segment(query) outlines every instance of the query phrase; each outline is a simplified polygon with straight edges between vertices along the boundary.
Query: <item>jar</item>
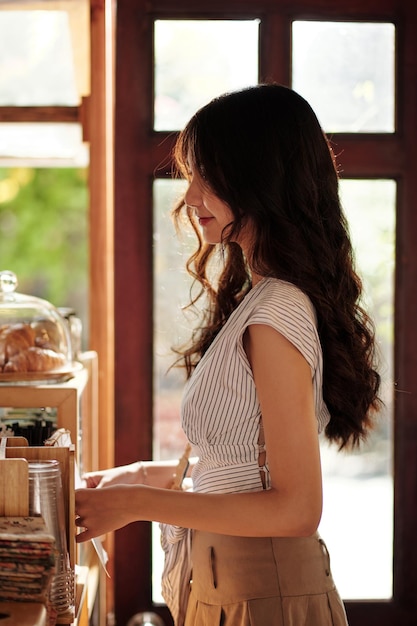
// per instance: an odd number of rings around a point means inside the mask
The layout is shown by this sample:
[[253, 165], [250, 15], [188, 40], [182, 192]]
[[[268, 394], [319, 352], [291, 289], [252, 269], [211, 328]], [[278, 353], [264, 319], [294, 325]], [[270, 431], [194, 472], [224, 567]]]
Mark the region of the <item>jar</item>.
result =
[[68, 325], [56, 307], [45, 300], [16, 292], [17, 280], [15, 273], [8, 271], [0, 271], [0, 383], [29, 383], [61, 380], [72, 376], [82, 365], [74, 363], [70, 334]]
[[49, 597], [51, 604], [58, 613], [64, 613], [72, 609], [74, 605], [74, 573], [70, 565], [66, 536], [66, 531], [62, 480], [59, 462], [55, 460], [33, 460], [28, 462], [29, 494], [29, 516], [41, 516], [44, 520], [47, 529], [53, 536], [55, 540], [55, 570], [50, 584]]

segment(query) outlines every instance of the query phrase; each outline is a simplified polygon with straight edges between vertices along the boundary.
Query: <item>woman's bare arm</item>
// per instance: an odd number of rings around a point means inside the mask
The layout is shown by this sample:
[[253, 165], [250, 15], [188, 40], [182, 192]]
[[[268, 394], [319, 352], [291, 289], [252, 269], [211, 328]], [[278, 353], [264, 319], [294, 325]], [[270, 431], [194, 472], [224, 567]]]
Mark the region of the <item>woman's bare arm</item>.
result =
[[86, 529], [77, 536], [77, 541], [83, 541], [140, 520], [157, 521], [197, 529], [226, 534], [245, 536], [300, 536], [312, 534], [318, 526], [322, 507], [322, 491], [319, 447], [310, 367], [297, 349], [280, 334], [268, 326], [257, 325], [248, 327], [245, 346], [252, 368], [261, 408], [271, 480], [271, 490], [237, 494], [209, 494], [174, 491], [164, 488], [161, 470], [155, 470], [152, 487], [145, 485], [126, 485], [97, 490], [80, 490], [76, 494], [77, 525]]
[[[123, 485], [146, 485], [158, 488], [170, 488], [178, 462], [178, 460], [171, 460], [167, 461], [140, 461], [130, 464], [104, 470], [86, 473], [83, 476], [83, 480], [87, 488], [97, 488], [110, 487]], [[188, 473], [189, 473], [196, 460], [191, 458]]]

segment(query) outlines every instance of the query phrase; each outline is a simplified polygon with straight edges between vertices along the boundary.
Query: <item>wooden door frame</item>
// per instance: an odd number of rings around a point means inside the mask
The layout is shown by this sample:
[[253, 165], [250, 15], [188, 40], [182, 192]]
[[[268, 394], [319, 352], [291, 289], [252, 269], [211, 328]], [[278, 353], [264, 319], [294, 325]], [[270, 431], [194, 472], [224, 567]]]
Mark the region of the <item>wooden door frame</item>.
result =
[[[409, 7], [407, 0], [364, 0], [360, 2], [324, 0], [211, 0], [207, 3], [200, 0], [156, 0], [118, 0], [116, 74], [115, 265], [116, 363], [115, 373], [116, 429], [115, 457], [117, 465], [152, 456], [152, 412], [153, 408], [152, 357], [152, 174], [169, 154], [174, 138], [173, 134], [152, 132], [153, 81], [152, 76], [152, 23], [155, 18], [208, 18], [214, 15], [224, 18], [260, 17], [262, 21], [260, 57], [262, 79], [272, 79], [289, 85], [289, 25], [293, 18], [372, 21], [389, 21], [396, 24], [398, 35], [397, 88], [397, 131], [392, 135], [335, 135], [334, 139], [343, 155], [343, 170], [346, 177], [393, 177], [398, 184], [396, 313], [395, 375], [396, 379], [394, 437], [394, 532], [393, 599], [385, 601], [348, 601], [346, 605], [351, 626], [364, 626], [370, 624], [411, 626], [417, 621], [417, 547], [414, 536], [417, 525], [417, 386], [417, 257], [414, 240], [417, 229], [417, 161], [413, 150], [417, 137], [417, 46], [414, 40], [417, 29], [417, 6]], [[168, 612], [151, 604], [151, 537], [149, 524], [135, 524], [116, 533], [115, 576], [116, 623], [123, 626], [135, 612], [152, 609], [162, 614], [169, 624]]]
[[[114, 88], [115, 0], [85, 0], [87, 16], [90, 16], [88, 39], [90, 54], [90, 93], [85, 95], [78, 106], [0, 106], [0, 122], [66, 123], [81, 124], [84, 141], [89, 143], [90, 152], [88, 189], [89, 193], [89, 247], [90, 253], [89, 276], [89, 327], [87, 331], [89, 339], [88, 348], [98, 353], [98, 391], [95, 400], [100, 415], [99, 426], [95, 433], [97, 446], [97, 459], [100, 469], [114, 465], [114, 292], [113, 288], [114, 274], [114, 233], [113, 229], [114, 207]], [[0, 7], [3, 11], [57, 10], [68, 12], [76, 29], [79, 16], [78, 7], [73, 7], [70, 2], [35, 0], [25, 3], [15, 3], [11, 0]], [[106, 601], [99, 604], [99, 624], [105, 624], [106, 610], [113, 611], [113, 587], [109, 584], [106, 590]], [[109, 535], [106, 546], [110, 557], [109, 569], [113, 565], [112, 539]], [[93, 416], [85, 416], [90, 421]]]

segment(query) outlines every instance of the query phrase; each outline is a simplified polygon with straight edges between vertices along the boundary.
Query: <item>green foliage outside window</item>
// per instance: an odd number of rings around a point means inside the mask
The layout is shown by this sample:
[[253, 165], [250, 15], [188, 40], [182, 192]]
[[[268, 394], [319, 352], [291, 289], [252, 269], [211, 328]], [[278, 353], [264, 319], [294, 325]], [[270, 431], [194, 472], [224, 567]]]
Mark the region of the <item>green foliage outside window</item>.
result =
[[74, 308], [80, 317], [85, 318], [87, 307], [88, 259], [88, 208], [87, 171], [82, 169], [64, 168], [0, 168], [0, 270], [12, 270], [18, 277], [18, 291], [46, 299], [56, 306]]

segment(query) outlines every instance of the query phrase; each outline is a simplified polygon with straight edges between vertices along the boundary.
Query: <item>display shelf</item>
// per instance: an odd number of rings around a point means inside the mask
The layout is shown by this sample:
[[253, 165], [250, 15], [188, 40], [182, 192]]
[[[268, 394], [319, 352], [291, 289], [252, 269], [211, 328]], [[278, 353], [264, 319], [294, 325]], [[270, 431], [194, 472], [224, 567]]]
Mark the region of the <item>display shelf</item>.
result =
[[[91, 351], [80, 355], [80, 361], [83, 366], [70, 380], [61, 383], [28, 385], [0, 384], [1, 426], [6, 409], [18, 409], [24, 417], [25, 410], [50, 408], [55, 417], [54, 428], [69, 430], [72, 444], [68, 446], [27, 445], [27, 440], [22, 437], [6, 437], [7, 444], [3, 452], [6, 458], [0, 460], [0, 516], [28, 515], [28, 479], [27, 468], [22, 468], [22, 461], [56, 459], [60, 462], [64, 497], [66, 529], [70, 564], [75, 573], [75, 610], [58, 617], [57, 624], [76, 626], [88, 626], [94, 603], [100, 601], [100, 624], [104, 623], [106, 611], [105, 600], [100, 593], [100, 577], [104, 574], [91, 542], [80, 545], [76, 544], [75, 509], [74, 489], [76, 472], [88, 471], [98, 465], [98, 415], [97, 402], [98, 370], [96, 353]], [[30, 616], [26, 616], [28, 626], [45, 626], [41, 611], [38, 617], [30, 622]], [[0, 621], [2, 626], [23, 626], [27, 622], [18, 622], [14, 616], [6, 619], [15, 621]], [[17, 603], [14, 614], [21, 614], [23, 603]]]
[[32, 419], [32, 413], [37, 410], [40, 415], [45, 414], [54, 416], [54, 428], [63, 428], [70, 431], [72, 442], [75, 446], [75, 457], [80, 471], [88, 471], [98, 465], [98, 421], [97, 398], [98, 375], [97, 356], [94, 351], [82, 353], [80, 360], [83, 366], [70, 380], [64, 382], [51, 384], [24, 385], [0, 384], [0, 407], [1, 411], [0, 424], [10, 427], [15, 410], [21, 411], [21, 421], [25, 421], [25, 410], [28, 411], [28, 420]]

